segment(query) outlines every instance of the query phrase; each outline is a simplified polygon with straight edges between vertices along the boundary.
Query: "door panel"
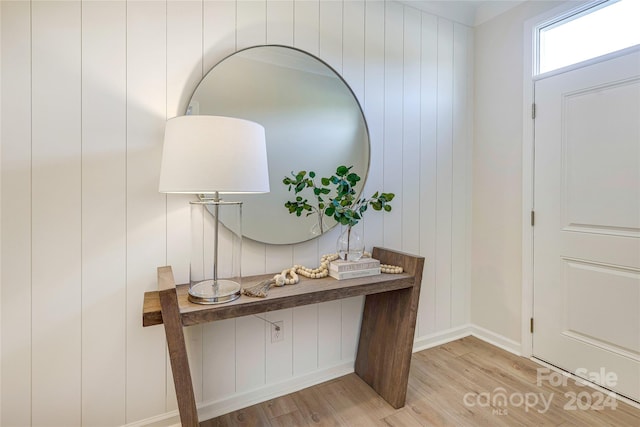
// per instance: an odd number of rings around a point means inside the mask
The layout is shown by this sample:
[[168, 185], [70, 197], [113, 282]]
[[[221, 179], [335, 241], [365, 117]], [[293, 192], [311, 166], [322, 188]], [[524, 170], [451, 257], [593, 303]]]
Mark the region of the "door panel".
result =
[[640, 402], [640, 52], [633, 53], [537, 81], [535, 91], [537, 116], [535, 123], [535, 199], [536, 223], [534, 229], [534, 319], [533, 356], [572, 372], [587, 373], [606, 371], [617, 374], [617, 381], [599, 384]]
[[[640, 322], [640, 313], [637, 309], [637, 302], [640, 298], [640, 287], [638, 287], [639, 273], [632, 270], [604, 264], [567, 259], [563, 259], [564, 291], [567, 296], [567, 308], [563, 334], [590, 344], [598, 344], [620, 353], [626, 353], [631, 357], [637, 357], [640, 353], [640, 339], [637, 335], [637, 326]], [[610, 327], [613, 323], [617, 327]]]
[[562, 148], [563, 168], [562, 222], [565, 230], [639, 237], [640, 228], [640, 159], [637, 142], [640, 138], [640, 117], [636, 108], [640, 95], [640, 79], [631, 79], [562, 95]]

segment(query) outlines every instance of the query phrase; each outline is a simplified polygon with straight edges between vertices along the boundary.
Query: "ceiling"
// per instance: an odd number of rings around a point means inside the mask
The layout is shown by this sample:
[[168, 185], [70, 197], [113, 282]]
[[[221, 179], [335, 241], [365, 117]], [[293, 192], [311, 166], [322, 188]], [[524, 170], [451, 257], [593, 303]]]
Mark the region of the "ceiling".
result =
[[491, 19], [524, 2], [526, 0], [399, 0], [399, 2], [436, 15], [470, 26], [476, 26]]

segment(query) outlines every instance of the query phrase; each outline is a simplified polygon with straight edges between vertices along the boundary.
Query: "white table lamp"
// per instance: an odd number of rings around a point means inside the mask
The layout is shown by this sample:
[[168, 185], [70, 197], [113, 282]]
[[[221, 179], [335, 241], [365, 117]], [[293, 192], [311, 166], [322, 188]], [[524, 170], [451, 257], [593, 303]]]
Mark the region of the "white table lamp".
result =
[[[269, 193], [269, 183], [267, 157], [264, 128], [259, 124], [241, 119], [216, 116], [196, 116], [188, 115], [169, 119], [166, 124], [159, 185], [159, 191], [163, 193], [178, 193], [197, 194], [200, 200], [192, 202], [192, 245], [189, 300], [196, 303], [213, 304], [231, 301], [239, 297], [241, 293], [240, 273], [241, 215], [241, 202], [228, 202], [220, 199], [220, 193]], [[236, 210], [236, 226], [225, 223], [235, 240], [232, 259], [234, 265], [223, 278], [219, 277], [219, 261], [218, 252], [220, 209]], [[213, 231], [211, 263], [208, 262], [205, 228], [206, 221], [213, 221]], [[234, 218], [232, 214], [224, 218]], [[205, 213], [206, 208], [211, 214]]]

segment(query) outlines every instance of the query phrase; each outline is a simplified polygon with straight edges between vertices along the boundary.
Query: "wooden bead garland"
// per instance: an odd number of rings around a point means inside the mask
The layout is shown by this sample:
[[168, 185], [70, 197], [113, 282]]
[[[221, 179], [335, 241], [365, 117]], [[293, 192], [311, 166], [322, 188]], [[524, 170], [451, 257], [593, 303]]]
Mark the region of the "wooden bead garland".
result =
[[312, 278], [320, 278], [328, 276], [329, 272], [329, 265], [331, 261], [338, 259], [339, 255], [337, 254], [326, 254], [321, 257], [320, 262], [320, 267], [313, 269], [299, 265], [295, 265], [294, 268], [297, 273], [305, 277]]
[[[297, 284], [299, 282], [299, 278], [296, 272], [296, 268], [285, 269], [279, 275], [275, 275], [273, 279], [276, 286], [280, 286]], [[287, 275], [290, 276], [288, 279]]]
[[382, 273], [393, 274], [399, 274], [403, 272], [403, 268], [399, 266], [389, 265], [385, 264], [381, 264], [380, 267]]
[[[327, 277], [329, 274], [329, 263], [339, 258], [338, 253], [323, 255], [320, 260], [320, 266], [313, 269], [300, 265], [295, 265], [291, 268], [285, 269], [279, 274], [276, 274], [273, 278], [265, 280], [250, 288], [244, 288], [241, 292], [245, 295], [255, 297], [266, 297], [269, 289], [273, 285], [280, 287], [287, 285], [293, 285], [299, 283], [299, 275], [313, 279]], [[384, 264], [380, 264], [380, 269], [382, 273], [393, 274], [399, 274], [403, 272], [402, 267]], [[363, 257], [371, 257], [371, 253], [365, 252]]]

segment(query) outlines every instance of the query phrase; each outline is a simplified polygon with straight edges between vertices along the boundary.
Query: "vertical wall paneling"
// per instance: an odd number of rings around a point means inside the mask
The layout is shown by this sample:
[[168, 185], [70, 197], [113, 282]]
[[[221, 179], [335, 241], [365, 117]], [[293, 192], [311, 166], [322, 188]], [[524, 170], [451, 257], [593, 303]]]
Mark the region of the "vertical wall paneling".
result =
[[[318, 304], [294, 308], [292, 313], [293, 319], [293, 371], [295, 376], [318, 368], [318, 350], [319, 344], [318, 331], [319, 327], [318, 318], [319, 313]], [[319, 52], [319, 12], [320, 2], [316, 0], [294, 0], [293, 46], [317, 56]], [[318, 239], [293, 245], [293, 258], [295, 263], [305, 265], [314, 265], [320, 257]]]
[[342, 343], [342, 302], [339, 300], [330, 302], [318, 303], [318, 367], [328, 367], [336, 364], [340, 361], [342, 353], [341, 345]]
[[[247, 276], [266, 273], [266, 245], [262, 243], [247, 239], [243, 239], [242, 244], [242, 252], [241, 256], [242, 268], [242, 275]], [[234, 195], [229, 195], [227, 199], [231, 200]]]
[[[293, 46], [294, 34], [294, 0], [267, 0], [266, 5], [266, 43]], [[266, 250], [266, 261], [265, 270], [271, 272], [276, 272], [281, 270], [294, 264], [293, 253], [293, 246], [289, 245], [267, 245]], [[289, 336], [292, 341], [291, 330]]]
[[[266, 380], [266, 363], [265, 359], [267, 342], [266, 337], [267, 323], [255, 316], [247, 316], [236, 320], [236, 392], [243, 392], [264, 385]], [[266, 40], [266, 2], [262, 0], [237, 1], [237, 26], [236, 31], [237, 49], [264, 44]], [[266, 244], [244, 239], [242, 247], [242, 273], [248, 275], [265, 273], [266, 259]]]
[[453, 121], [452, 106], [453, 84], [453, 23], [439, 17], [438, 22], [438, 38], [437, 119], [437, 208], [436, 216], [437, 224], [436, 240], [437, 248], [435, 263], [436, 275], [436, 325], [438, 330], [443, 330], [451, 327], [451, 277], [452, 197], [452, 141]]
[[[343, 33], [344, 29], [343, 18], [343, 2], [339, 1], [327, 2], [319, 1], [318, 16], [319, 34], [317, 55], [340, 75], [344, 73], [343, 60], [344, 56], [343, 49], [344, 40]], [[315, 266], [319, 264], [319, 257], [325, 254], [336, 252], [336, 242], [341, 232], [340, 227], [334, 227], [318, 240], [318, 258], [311, 264]], [[327, 347], [329, 351], [323, 354], [320, 347], [320, 363], [328, 362], [336, 357], [339, 359], [340, 337], [334, 334], [328, 339], [333, 340]], [[341, 316], [341, 301], [335, 301], [326, 304], [319, 313], [324, 316]], [[324, 324], [323, 318], [319, 316], [320, 326], [319, 332], [326, 331], [328, 325]], [[325, 342], [325, 337], [322, 333], [319, 337], [319, 342]], [[324, 356], [330, 354], [334, 354], [325, 360]]]
[[270, 272], [279, 272], [286, 268], [293, 266], [295, 264], [293, 258], [293, 248], [289, 245], [266, 245], [266, 260], [265, 271]]
[[467, 254], [467, 218], [470, 210], [468, 202], [470, 195], [467, 185], [467, 177], [471, 166], [468, 162], [468, 140], [467, 129], [464, 125], [468, 123], [468, 85], [467, 71], [469, 67], [467, 49], [468, 27], [458, 24], [454, 24], [453, 31], [453, 114], [455, 123], [462, 124], [453, 126], [452, 141], [452, 199], [451, 218], [452, 224], [451, 247], [451, 299], [460, 303], [451, 305], [451, 327], [460, 326], [467, 322], [467, 300], [469, 291], [466, 279], [466, 266], [469, 261]]
[[[294, 0], [266, 0], [266, 43], [293, 46], [294, 32]], [[294, 264], [293, 255], [293, 247], [290, 245], [267, 245], [266, 250], [266, 261], [265, 270], [269, 272], [274, 272], [279, 271]]]
[[[364, 190], [366, 194], [372, 194], [376, 191], [383, 190], [384, 144], [385, 79], [384, 66], [385, 57], [384, 46], [386, 29], [384, 2], [373, 0], [367, 0], [365, 4], [364, 87], [364, 93], [362, 105], [368, 125], [370, 141], [370, 163], [369, 172]], [[383, 213], [374, 213], [367, 216], [363, 223], [365, 244], [371, 249], [374, 245], [383, 245]]]
[[0, 53], [2, 57], [1, 84], [1, 110], [2, 115], [0, 139], [1, 143], [1, 190], [1, 240], [1, 317], [1, 389], [0, 425], [31, 425], [31, 293], [31, 202], [31, 43], [30, 6], [28, 2], [1, 2], [1, 46]]
[[319, 10], [320, 4], [319, 0], [294, 0], [294, 46], [317, 56], [319, 47]]
[[[0, 142], [2, 139], [2, 56], [0, 53]], [[0, 338], [0, 424], [2, 421], [2, 397], [1, 393], [2, 387], [2, 339]], [[0, 337], [2, 332], [2, 290], [0, 286]], [[0, 4], [0, 52], [2, 48], [2, 7]], [[0, 285], [2, 280], [2, 264], [1, 260], [2, 252], [2, 244], [0, 243]], [[0, 242], [2, 241], [2, 211], [0, 207]], [[0, 206], [2, 199], [2, 174], [0, 171]], [[0, 143], [0, 170], [3, 165], [2, 160], [2, 148]]]
[[[364, 106], [365, 62], [365, 1], [345, 1], [342, 5], [342, 75], [353, 91], [361, 106]], [[354, 360], [358, 341], [364, 297], [357, 297], [342, 300], [341, 305], [342, 326], [341, 337], [341, 360]], [[368, 250], [371, 246], [367, 242], [364, 222], [361, 228]]]
[[[319, 56], [319, 42], [320, 32], [319, 28], [320, 12], [320, 0], [294, 0], [294, 38], [293, 36], [294, 47], [305, 51], [315, 56]], [[318, 239], [304, 242], [294, 245], [293, 249], [294, 259], [296, 263], [304, 265], [313, 265], [320, 258]]]
[[[319, 2], [319, 35], [318, 56], [333, 68], [336, 72], [341, 74], [343, 70], [343, 53], [342, 49], [343, 29], [343, 2], [336, 1], [332, 2]], [[334, 365], [340, 361], [342, 352], [341, 348], [342, 338], [342, 301], [337, 300], [318, 304], [318, 341], [323, 344], [318, 346], [318, 363], [319, 367]], [[335, 252], [335, 242], [339, 234], [339, 226], [335, 228], [319, 239], [319, 255]], [[318, 259], [312, 265], [318, 265]]]
[[293, 257], [295, 264], [298, 264], [308, 266], [317, 265], [320, 256], [319, 247], [319, 239], [315, 239], [299, 243], [293, 245]]
[[293, 351], [293, 375], [300, 375], [317, 369], [318, 365], [318, 305], [314, 304], [292, 308], [292, 329]]
[[[248, 391], [264, 385], [266, 373], [265, 369], [266, 365], [265, 352], [265, 336], [268, 323], [257, 316], [251, 316], [236, 318], [236, 392], [240, 393]], [[225, 369], [225, 364], [217, 367], [219, 369]]]
[[[236, 319], [230, 319], [202, 325], [203, 332], [202, 369], [202, 384], [203, 390], [202, 397], [205, 402], [221, 399], [236, 392]], [[231, 0], [203, 1], [203, 46], [202, 53], [203, 73], [205, 74], [217, 63], [236, 50], [236, 0]]]
[[103, 425], [121, 425], [125, 423], [125, 368], [126, 349], [124, 332], [126, 325], [125, 289], [126, 269], [126, 132], [126, 6], [124, 1], [107, 2], [85, 2], [82, 6], [82, 260], [82, 424], [94, 426]]
[[[320, 257], [325, 254], [335, 253], [337, 240], [344, 229], [338, 225], [333, 228], [325, 232], [317, 241], [317, 246], [318, 256], [314, 261], [309, 263], [309, 265], [318, 266]], [[358, 223], [358, 228], [360, 225]]]
[[[194, 0], [175, 0], [167, 3], [167, 52], [167, 75], [166, 114], [167, 118], [184, 115], [193, 92], [203, 75], [202, 53], [203, 49], [202, 18], [202, 2]], [[196, 196], [171, 194], [167, 196], [167, 264], [171, 265], [176, 283], [187, 283], [189, 276], [189, 263], [190, 249], [188, 236], [190, 232], [190, 214], [189, 201], [194, 200]]]
[[474, 61], [475, 49], [475, 32], [473, 28], [466, 28], [466, 56], [467, 97], [466, 122], [461, 124], [466, 127], [466, 186], [467, 196], [466, 219], [466, 259], [467, 261], [463, 267], [465, 272], [466, 298], [464, 302], [465, 306], [464, 312], [466, 316], [465, 323], [467, 324], [471, 323], [471, 275], [472, 253], [472, 234], [473, 208], [472, 204], [473, 196], [473, 160], [475, 109], [475, 66]]
[[247, 47], [266, 44], [266, 0], [239, 0], [237, 3], [237, 26], [236, 30], [237, 40], [237, 50]]
[[420, 235], [421, 253], [425, 258], [425, 267], [419, 305], [418, 322], [418, 331], [420, 335], [427, 335], [436, 332], [436, 270], [435, 266], [437, 249], [436, 238], [437, 180], [437, 76], [438, 35], [437, 17], [423, 13], [422, 18], [421, 45], [421, 113], [420, 180]]
[[[197, 369], [201, 370], [201, 379], [203, 390], [203, 400], [209, 400], [208, 396], [218, 396], [221, 391], [231, 395], [235, 392], [236, 328], [236, 323], [234, 319], [220, 321], [199, 325], [203, 329], [202, 340], [202, 349], [200, 354], [194, 354], [194, 359], [189, 358], [192, 364], [203, 363]], [[214, 239], [214, 219], [206, 212], [200, 219], [204, 226], [204, 241], [211, 243]], [[218, 255], [219, 272], [224, 278], [231, 259], [229, 251], [221, 250]], [[224, 227], [219, 227], [219, 243], [221, 249], [230, 241], [230, 232]], [[213, 259], [213, 250], [210, 243], [205, 251], [206, 262], [211, 264]], [[197, 329], [193, 329], [194, 339], [197, 335]], [[219, 366], [225, 366], [225, 369], [220, 369]], [[201, 382], [193, 377], [193, 381]]]
[[236, 50], [236, 0], [203, 1], [203, 38], [204, 44], [203, 53], [204, 73], [208, 71], [218, 62]]
[[[417, 339], [428, 339], [469, 321], [470, 163], [472, 129], [473, 69], [473, 30], [390, 0], [117, 0], [100, 2], [98, 1], [0, 2], [1, 192], [1, 378], [1, 425], [121, 425], [129, 423], [166, 422], [175, 408], [175, 396], [162, 327], [142, 328], [140, 320], [143, 292], [157, 288], [156, 267], [171, 264], [178, 283], [188, 279], [190, 221], [189, 196], [161, 195], [157, 188], [165, 118], [182, 114], [197, 83], [212, 66], [238, 49], [264, 43], [291, 45], [320, 57], [338, 71], [352, 88], [366, 115], [371, 145], [370, 167], [364, 190], [365, 196], [379, 190], [397, 193], [391, 214], [369, 211], [363, 224], [366, 246], [382, 245], [424, 255], [427, 259], [419, 309]], [[283, 321], [284, 341], [271, 344], [271, 325], [253, 315], [185, 328], [196, 396], [205, 414], [240, 404], [266, 391], [294, 387], [311, 378], [316, 382], [325, 371], [354, 359], [364, 299], [352, 298], [339, 302], [309, 305], [260, 315], [270, 321]], [[267, 245], [248, 241], [243, 252], [244, 274], [276, 272], [295, 263], [316, 266], [321, 254], [334, 251], [339, 227], [319, 239], [292, 245]]]
[[341, 331], [341, 359], [344, 361], [350, 361], [355, 360], [356, 353], [359, 337], [364, 301], [364, 297], [355, 297], [342, 300], [341, 309], [342, 330]]
[[267, 342], [265, 338], [265, 329], [267, 329], [267, 325], [265, 321], [255, 316], [248, 316], [236, 319], [236, 334], [235, 338], [236, 356], [236, 392], [244, 392], [265, 384], [266, 369], [265, 354]]
[[166, 196], [158, 193], [158, 181], [164, 125], [166, 118], [166, 3], [162, 1], [132, 1], [127, 4], [127, 231], [127, 422], [148, 418], [166, 411], [166, 345], [162, 328], [141, 328], [140, 311], [144, 291], [157, 289], [157, 267], [166, 263]]
[[[293, 46], [294, 40], [294, 0], [266, 0], [266, 43]], [[265, 270], [269, 272], [276, 272], [281, 270], [294, 264], [293, 253], [293, 246], [289, 245], [267, 245], [266, 250], [266, 261]], [[292, 339], [291, 330], [288, 336]]]
[[383, 188], [378, 190], [395, 193], [395, 197], [392, 211], [388, 213], [378, 213], [383, 215], [384, 233], [384, 244], [386, 248], [401, 249], [402, 245], [402, 208], [404, 195], [402, 190], [403, 110], [403, 38], [404, 8], [401, 4], [394, 2], [385, 2], [385, 49], [384, 54], [385, 62], [384, 69], [385, 73], [384, 90], [384, 111]]
[[343, 45], [343, 1], [334, 1], [328, 2], [324, 1], [319, 3], [319, 56], [339, 73], [342, 73], [343, 67], [342, 45]]
[[342, 57], [342, 76], [348, 84], [358, 100], [362, 108], [364, 105], [364, 100], [365, 90], [364, 86], [365, 80], [365, 2], [362, 0], [345, 1], [343, 5], [342, 18], [343, 35], [342, 44], [343, 48]]
[[293, 361], [292, 318], [292, 308], [270, 312], [260, 316], [271, 322], [282, 322], [283, 326], [280, 332], [283, 338], [282, 341], [272, 342], [272, 330], [273, 326], [270, 322], [265, 324], [265, 378], [267, 384], [280, 382], [292, 377], [293, 373]]
[[294, 0], [267, 0], [266, 6], [267, 32], [266, 36], [268, 44], [293, 45], [293, 28]]
[[[266, 0], [242, 0], [237, 2], [237, 23], [236, 34], [237, 48], [238, 50], [248, 47], [265, 44], [266, 42]], [[266, 264], [266, 245], [249, 239], [244, 239], [242, 246], [242, 273], [245, 275], [252, 275], [264, 273]]]
[[[167, 2], [166, 56], [167, 77], [166, 112], [167, 118], [184, 115], [193, 91], [203, 76], [203, 65], [202, 0], [180, 0]], [[190, 208], [189, 201], [195, 199], [193, 195], [168, 194], [166, 198], [167, 207], [166, 220], [167, 247], [166, 264], [172, 266], [174, 277], [177, 283], [187, 283], [189, 279], [190, 237]], [[202, 325], [185, 328], [185, 336], [190, 362], [190, 366], [196, 400], [202, 401]], [[176, 400], [170, 363], [167, 363], [167, 409], [176, 408]]]
[[209, 323], [203, 326], [203, 333], [202, 380], [203, 392], [202, 394], [204, 402], [215, 401], [234, 394], [236, 390], [236, 381], [235, 377], [236, 367], [236, 344], [235, 335], [236, 323], [235, 319], [228, 319]]
[[81, 10], [79, 2], [34, 2], [32, 6], [32, 150], [32, 376], [32, 425], [79, 425], [81, 421], [81, 216], [81, 163]]
[[[0, 53], [0, 142], [2, 139], [2, 56]], [[1, 393], [2, 387], [2, 338], [0, 338], [0, 423], [2, 422], [2, 397]], [[2, 290], [0, 286], [0, 337], [2, 333]], [[0, 52], [2, 48], [2, 7], [0, 4]], [[0, 244], [0, 284], [2, 280], [2, 264], [1, 260], [2, 252], [2, 244]], [[0, 243], [2, 241], [2, 211], [0, 207]], [[0, 172], [0, 205], [2, 200], [2, 173]], [[0, 170], [3, 165], [2, 158], [2, 148], [0, 144]]]
[[419, 198], [412, 196], [420, 193], [420, 108], [421, 97], [420, 92], [421, 82], [420, 78], [421, 30], [421, 14], [413, 8], [405, 7], [404, 13], [403, 68], [404, 72], [403, 83], [403, 122], [402, 167], [401, 171], [403, 197], [397, 202], [402, 203], [402, 250], [411, 253], [420, 253], [420, 202]]
[[[261, 274], [266, 272], [266, 245], [262, 243], [247, 239], [243, 239], [241, 260], [242, 264], [242, 274], [246, 276]], [[226, 198], [230, 200], [234, 197], [230, 195]]]

